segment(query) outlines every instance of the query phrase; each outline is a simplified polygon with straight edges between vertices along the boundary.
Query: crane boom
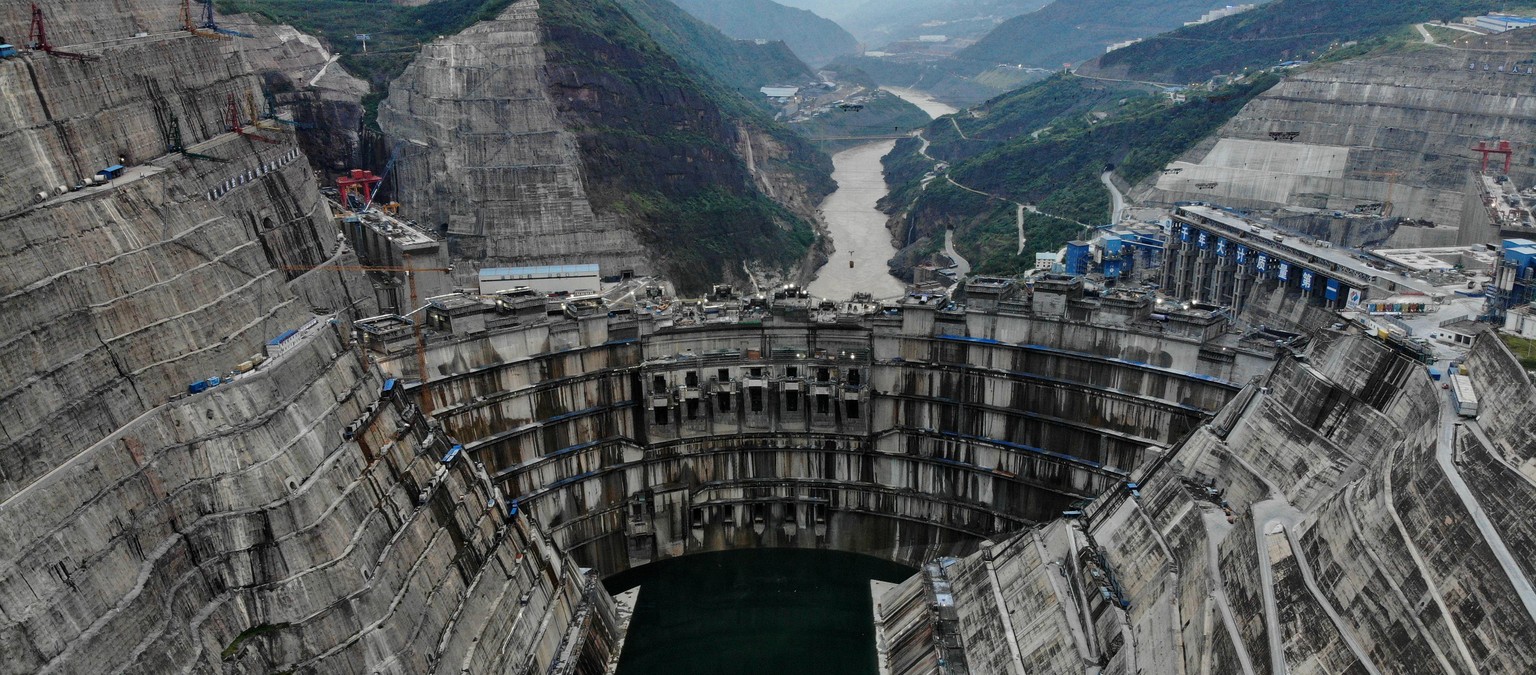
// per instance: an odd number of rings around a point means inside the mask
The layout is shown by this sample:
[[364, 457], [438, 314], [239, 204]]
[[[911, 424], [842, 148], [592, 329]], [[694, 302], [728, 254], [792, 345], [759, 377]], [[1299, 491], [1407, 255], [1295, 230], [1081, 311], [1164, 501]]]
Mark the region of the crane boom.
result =
[[[420, 272], [450, 272], [450, 268], [432, 267], [354, 265], [335, 265], [327, 264], [314, 266], [298, 266], [284, 265], [279, 267], [286, 271], [302, 271], [323, 270], [369, 272], [404, 273], [408, 281], [410, 303], [414, 313], [419, 302], [415, 275]], [[420, 408], [424, 416], [430, 418], [433, 411], [430, 393], [428, 387], [429, 378], [426, 366], [424, 338], [420, 320], [411, 320], [415, 345], [416, 363], [421, 381], [420, 388]]]

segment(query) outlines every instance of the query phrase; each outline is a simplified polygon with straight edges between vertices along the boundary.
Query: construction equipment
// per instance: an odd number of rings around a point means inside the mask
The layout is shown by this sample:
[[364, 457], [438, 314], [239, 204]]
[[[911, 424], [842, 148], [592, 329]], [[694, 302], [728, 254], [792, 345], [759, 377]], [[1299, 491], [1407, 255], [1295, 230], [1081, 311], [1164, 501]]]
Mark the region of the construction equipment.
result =
[[429, 378], [425, 357], [425, 343], [420, 320], [410, 320], [410, 314], [420, 311], [416, 280], [416, 274], [422, 272], [451, 272], [449, 268], [397, 266], [343, 265], [294, 266], [284, 265], [280, 268], [286, 271], [300, 271], [325, 270], [388, 273], [403, 273], [407, 277], [410, 306], [414, 309], [401, 316], [412, 323], [415, 345], [416, 365], [421, 380], [419, 388], [420, 398], [420, 409], [423, 415], [430, 418], [433, 411], [430, 393], [428, 387]]
[[1394, 206], [1392, 198], [1395, 190], [1395, 186], [1398, 180], [1403, 174], [1401, 171], [1393, 170], [1387, 171], [1361, 171], [1356, 173], [1368, 176], [1379, 176], [1388, 178], [1388, 189], [1386, 198], [1381, 205], [1381, 215], [1384, 219], [1392, 217]]
[[52, 56], [85, 62], [100, 60], [100, 56], [82, 54], [60, 50], [54, 47], [47, 38], [44, 17], [40, 7], [34, 3], [31, 7], [31, 24], [28, 43], [29, 48], [47, 53]]
[[316, 127], [313, 123], [293, 121], [278, 117], [278, 107], [274, 96], [270, 91], [263, 90], [263, 94], [267, 104], [267, 109], [263, 115], [264, 119], [284, 125], [301, 129], [311, 129]]
[[[412, 139], [402, 139], [395, 144], [391, 150], [390, 155], [382, 172], [378, 177], [379, 182], [390, 175], [396, 164], [401, 149], [407, 142], [427, 148], [427, 143]], [[373, 195], [370, 194], [364, 203], [363, 210], [366, 210], [371, 203]], [[397, 187], [396, 192], [398, 192], [398, 180], [396, 183]]]
[[179, 119], [175, 114], [168, 111], [169, 118], [168, 123], [170, 141], [166, 151], [174, 153], [178, 152], [191, 159], [210, 161], [218, 163], [226, 163], [230, 161], [223, 158], [196, 153], [188, 150], [184, 147], [180, 128]]
[[282, 141], [246, 132], [240, 116], [240, 106], [235, 96], [232, 92], [228, 97], [227, 109], [229, 130], [243, 137], [264, 142], [277, 144]]
[[[337, 178], [336, 182], [338, 192], [337, 199], [345, 207], [360, 210], [366, 210], [368, 205], [372, 200], [378, 185], [383, 182], [383, 177], [374, 175], [371, 171], [360, 169], [352, 169], [347, 175]], [[356, 207], [352, 201], [352, 196], [357, 196]]]
[[1482, 154], [1481, 172], [1487, 173], [1490, 155], [1499, 154], [1504, 155], [1504, 164], [1503, 173], [1507, 174], [1511, 167], [1513, 151], [1511, 141], [1501, 140], [1494, 146], [1490, 146], [1487, 142], [1479, 141], [1477, 146], [1471, 149]]
[[215, 19], [213, 2], [209, 0], [204, 3], [202, 14], [201, 28], [211, 31], [218, 35], [232, 37], [253, 38], [256, 36], [245, 33], [225, 28], [218, 25]]
[[228, 40], [232, 39], [230, 36], [224, 35], [193, 24], [190, 6], [191, 0], [182, 0], [181, 11], [181, 15], [183, 22], [183, 29], [192, 34], [203, 38], [219, 40]]

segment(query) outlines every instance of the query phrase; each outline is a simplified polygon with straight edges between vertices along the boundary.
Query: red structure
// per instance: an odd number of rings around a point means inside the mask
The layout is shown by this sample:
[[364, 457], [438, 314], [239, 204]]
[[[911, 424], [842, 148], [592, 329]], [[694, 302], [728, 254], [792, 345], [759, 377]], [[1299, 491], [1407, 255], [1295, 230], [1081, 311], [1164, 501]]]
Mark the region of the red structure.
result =
[[339, 199], [345, 206], [350, 204], [349, 197], [354, 193], [359, 196], [358, 205], [365, 205], [371, 203], [375, 188], [383, 181], [383, 177], [377, 176], [368, 170], [358, 169], [352, 169], [349, 174], [338, 178], [336, 182], [339, 193]]
[[94, 61], [99, 60], [99, 56], [82, 54], [58, 50], [50, 43], [47, 37], [43, 14], [39, 6], [34, 3], [31, 7], [31, 23], [28, 42], [28, 48], [42, 51], [52, 56], [82, 61]]
[[1488, 168], [1488, 164], [1490, 155], [1499, 154], [1505, 155], [1503, 172], [1507, 174], [1511, 167], [1513, 151], [1510, 141], [1505, 140], [1499, 140], [1496, 147], [1492, 147], [1486, 142], [1480, 141], [1476, 147], [1472, 149], [1483, 154], [1481, 171], [1486, 172]]
[[270, 143], [279, 143], [280, 141], [255, 134], [247, 133], [240, 118], [240, 107], [234, 94], [232, 93], [228, 95], [227, 112], [227, 121], [229, 125], [229, 130], [243, 137], [254, 140]]

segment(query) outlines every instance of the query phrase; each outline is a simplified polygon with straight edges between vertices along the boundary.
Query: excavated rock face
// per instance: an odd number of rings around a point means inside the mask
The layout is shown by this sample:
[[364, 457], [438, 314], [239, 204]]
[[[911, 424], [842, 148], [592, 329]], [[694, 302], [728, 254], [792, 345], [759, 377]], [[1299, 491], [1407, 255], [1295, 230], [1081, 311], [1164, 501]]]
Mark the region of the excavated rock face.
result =
[[[893, 673], [940, 657], [969, 662], [970, 672], [1063, 672], [1086, 663], [1101, 664], [1105, 672], [1400, 673], [1526, 672], [1536, 660], [1536, 593], [1531, 592], [1532, 513], [1536, 496], [1527, 448], [1531, 418], [1510, 426], [1536, 391], [1498, 340], [1484, 334], [1469, 359], [1488, 425], [1460, 424], [1423, 368], [1370, 339], [1354, 337], [1321, 343], [1303, 360], [1285, 359], [1176, 450], [1165, 469], [1141, 481], [1137, 495], [1121, 489], [1085, 508], [1083, 517], [1022, 534], [934, 572], [953, 594], [957, 622], [948, 626], [919, 618], [934, 584], [927, 578], [910, 581], [881, 601]], [[958, 654], [922, 634], [924, 630], [959, 632], [966, 644]]]
[[466, 272], [480, 265], [598, 262], [606, 275], [627, 269], [665, 273], [685, 287], [697, 287], [739, 273], [743, 259], [783, 273], [799, 263], [815, 239], [809, 221], [815, 204], [829, 189], [824, 168], [807, 145], [766, 130], [761, 120], [741, 121], [752, 113], [724, 109], [729, 92], [687, 74], [620, 9], [608, 1], [576, 6], [564, 0], [526, 0], [513, 4], [498, 17], [424, 46], [421, 55], [394, 84], [380, 111], [381, 128], [400, 142], [397, 163], [400, 201], [417, 210], [423, 223], [445, 224], [454, 255], [471, 263]]
[[[290, 129], [245, 126], [247, 137], [228, 132], [228, 102], [233, 96], [243, 125], [252, 100], [261, 101], [257, 77], [241, 53], [181, 31], [175, 5], [77, 0], [47, 8], [48, 34], [56, 47], [101, 57], [84, 63], [33, 52], [0, 62], [0, 295], [7, 331], [0, 350], [0, 672], [274, 672], [570, 671], [606, 661], [614, 638], [610, 607], [585, 576], [545, 543], [536, 524], [512, 517], [485, 478], [466, 462], [443, 461], [453, 442], [389, 389], [349, 344], [349, 320], [375, 311], [367, 283], [357, 275], [310, 268], [357, 261], [336, 245], [337, 231]], [[110, 185], [56, 192], [119, 162], [127, 167]], [[0, 25], [26, 26], [29, 4], [2, 0]], [[254, 369], [248, 359], [287, 329], [303, 329]], [[234, 380], [187, 397], [188, 383], [248, 370]]]
[[349, 74], [317, 38], [304, 34], [289, 26], [260, 23], [248, 16], [231, 15], [222, 20], [255, 37], [224, 42], [224, 50], [241, 52], [250, 66], [262, 77], [262, 89], [271, 98], [257, 103], [265, 110], [268, 104], [277, 109], [290, 111], [300, 146], [316, 167], [336, 174], [361, 165], [359, 153], [361, 124], [363, 115], [362, 98], [371, 91], [368, 83]]
[[579, 261], [599, 263], [606, 274], [622, 268], [650, 272], [635, 234], [620, 225], [616, 217], [595, 215], [587, 194], [576, 136], [562, 124], [543, 80], [545, 57], [537, 4], [527, 1], [515, 3], [493, 21], [480, 22], [459, 34], [424, 45], [420, 55], [395, 83], [379, 112], [380, 125], [390, 137], [409, 140], [399, 146], [397, 164], [399, 200], [409, 206], [423, 224], [446, 224], [452, 255], [475, 264], [542, 264]]
[[[1521, 186], [1533, 179], [1531, 151], [1517, 142], [1536, 133], [1536, 97], [1531, 90], [1530, 59], [1536, 38], [1518, 31], [1464, 47], [1418, 45], [1388, 54], [1349, 60], [1296, 72], [1249, 104], [1224, 129], [1169, 166], [1182, 170], [1152, 178], [1138, 196], [1154, 201], [1209, 200], [1239, 208], [1269, 208], [1288, 205], [1348, 213], [1361, 204], [1393, 202], [1395, 215], [1434, 222], [1438, 228], [1414, 227], [1388, 243], [1393, 246], [1476, 244], [1496, 236], [1483, 216], [1464, 227], [1464, 206], [1479, 199], [1469, 180], [1481, 165], [1481, 155], [1470, 149], [1480, 141], [1517, 140], [1513, 175]], [[1292, 224], [1313, 231], [1329, 230], [1334, 241], [1352, 243], [1386, 238], [1379, 232], [1346, 232], [1344, 222]], [[1296, 132], [1295, 140], [1272, 140], [1271, 132]]]

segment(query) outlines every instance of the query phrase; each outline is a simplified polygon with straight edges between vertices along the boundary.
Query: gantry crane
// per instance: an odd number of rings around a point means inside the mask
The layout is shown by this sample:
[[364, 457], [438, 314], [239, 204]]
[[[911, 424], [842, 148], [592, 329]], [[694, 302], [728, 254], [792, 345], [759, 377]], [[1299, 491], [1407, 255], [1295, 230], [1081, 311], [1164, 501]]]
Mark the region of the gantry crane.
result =
[[1482, 154], [1481, 172], [1486, 174], [1491, 155], [1500, 154], [1504, 155], [1504, 173], [1508, 174], [1512, 165], [1513, 148], [1511, 142], [1507, 140], [1501, 140], [1492, 145], [1485, 141], [1479, 141], [1477, 146], [1471, 149]]
[[284, 271], [299, 271], [324, 270], [389, 273], [404, 273], [407, 278], [410, 307], [414, 308], [403, 316], [412, 323], [415, 346], [416, 363], [420, 379], [420, 408], [424, 416], [430, 418], [433, 411], [428, 384], [429, 380], [425, 356], [425, 343], [420, 320], [413, 320], [408, 318], [410, 314], [420, 310], [415, 274], [423, 272], [450, 272], [450, 268], [426, 267], [358, 265], [333, 265], [327, 264], [315, 266], [280, 266]]

